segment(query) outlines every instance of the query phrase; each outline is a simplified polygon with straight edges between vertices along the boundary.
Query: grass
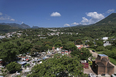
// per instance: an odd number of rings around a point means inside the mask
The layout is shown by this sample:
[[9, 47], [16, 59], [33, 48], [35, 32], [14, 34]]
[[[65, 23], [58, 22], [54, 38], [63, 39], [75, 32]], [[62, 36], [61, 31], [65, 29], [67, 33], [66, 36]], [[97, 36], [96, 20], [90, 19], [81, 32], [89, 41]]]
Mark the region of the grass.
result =
[[112, 62], [115, 66], [116, 64], [116, 60], [110, 57], [109, 57], [111, 64]]

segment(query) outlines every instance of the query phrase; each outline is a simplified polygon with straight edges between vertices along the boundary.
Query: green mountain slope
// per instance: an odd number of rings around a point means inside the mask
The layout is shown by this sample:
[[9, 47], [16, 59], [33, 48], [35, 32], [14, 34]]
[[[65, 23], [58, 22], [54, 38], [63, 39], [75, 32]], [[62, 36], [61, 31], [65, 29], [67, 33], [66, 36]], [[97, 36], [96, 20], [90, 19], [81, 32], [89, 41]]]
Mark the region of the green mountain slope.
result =
[[110, 37], [115, 37], [116, 39], [116, 13], [113, 13], [104, 19], [96, 23], [91, 25], [79, 26], [72, 27], [66, 28], [64, 28], [64, 31], [66, 29], [66, 31], [71, 32], [75, 32], [80, 34], [80, 36], [77, 36], [83, 39], [86, 37], [95, 38], [99, 38], [107, 36]]
[[116, 13], [113, 13], [111, 14], [104, 19], [96, 23], [98, 25], [99, 25], [102, 24], [100, 25], [107, 24], [116, 24]]
[[13, 27], [6, 25], [0, 25], [0, 33], [4, 33], [11, 32], [18, 30], [19, 30], [19, 28]]

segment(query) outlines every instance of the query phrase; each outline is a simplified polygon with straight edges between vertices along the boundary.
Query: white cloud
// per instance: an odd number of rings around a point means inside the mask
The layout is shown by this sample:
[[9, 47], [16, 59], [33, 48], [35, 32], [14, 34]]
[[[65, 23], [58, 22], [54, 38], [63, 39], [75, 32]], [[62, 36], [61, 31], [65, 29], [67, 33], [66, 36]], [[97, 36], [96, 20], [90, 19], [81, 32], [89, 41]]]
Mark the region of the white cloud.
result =
[[10, 19], [11, 21], [15, 21], [15, 19]]
[[113, 13], [115, 10], [114, 9], [110, 9], [105, 13]]
[[70, 24], [64, 24], [64, 26], [70, 26]]
[[80, 24], [75, 22], [73, 23], [71, 24], [73, 25], [78, 25]]
[[20, 22], [23, 24], [25, 22]]
[[10, 21], [14, 21], [16, 20], [5, 14], [4, 16], [0, 11], [0, 16], [1, 14], [0, 19], [1, 20], [6, 20]]
[[87, 25], [89, 21], [86, 17], [82, 17], [82, 19], [81, 24], [86, 25]]
[[0, 11], [0, 15], [4, 15], [1, 13]]
[[92, 17], [94, 19], [99, 19], [97, 20], [102, 19], [104, 18], [104, 15], [103, 14], [99, 14], [96, 12], [91, 12], [87, 13], [88, 18], [89, 17]]
[[96, 12], [90, 12], [85, 14], [89, 17], [91, 18], [89, 19], [85, 17], [82, 17], [82, 19], [81, 24], [85, 25], [89, 24], [93, 24], [103, 19], [104, 17], [105, 19], [104, 15]]
[[106, 17], [102, 14], [100, 14], [96, 12], [90, 12], [86, 14], [88, 15], [87, 16], [92, 18], [89, 20], [89, 24], [92, 24], [97, 22], [103, 19], [104, 18]]
[[89, 21], [87, 18], [83, 17], [82, 18], [83, 20], [81, 22], [85, 23]]
[[0, 17], [0, 20], [6, 20], [6, 18], [2, 17]]
[[51, 15], [51, 16], [56, 17], [57, 16], [61, 16], [61, 14], [57, 12], [53, 12]]

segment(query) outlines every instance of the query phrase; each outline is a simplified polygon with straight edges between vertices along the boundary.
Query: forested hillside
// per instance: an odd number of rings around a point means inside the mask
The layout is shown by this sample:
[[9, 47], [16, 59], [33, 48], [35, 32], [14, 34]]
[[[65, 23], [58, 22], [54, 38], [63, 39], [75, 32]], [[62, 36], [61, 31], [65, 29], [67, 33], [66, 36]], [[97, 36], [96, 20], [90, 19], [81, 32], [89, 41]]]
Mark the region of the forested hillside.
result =
[[6, 25], [0, 25], [0, 33], [6, 33], [15, 31], [19, 30], [19, 28], [13, 27]]

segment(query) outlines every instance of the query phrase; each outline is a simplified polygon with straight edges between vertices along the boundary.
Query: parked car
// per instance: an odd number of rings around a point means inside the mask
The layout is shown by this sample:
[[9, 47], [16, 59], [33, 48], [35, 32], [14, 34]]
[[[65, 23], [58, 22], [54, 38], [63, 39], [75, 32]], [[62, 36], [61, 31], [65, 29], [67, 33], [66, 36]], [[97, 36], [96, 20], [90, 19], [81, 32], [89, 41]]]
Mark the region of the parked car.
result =
[[95, 52], [93, 49], [92, 52]]
[[112, 74], [111, 77], [116, 77], [116, 74]]

